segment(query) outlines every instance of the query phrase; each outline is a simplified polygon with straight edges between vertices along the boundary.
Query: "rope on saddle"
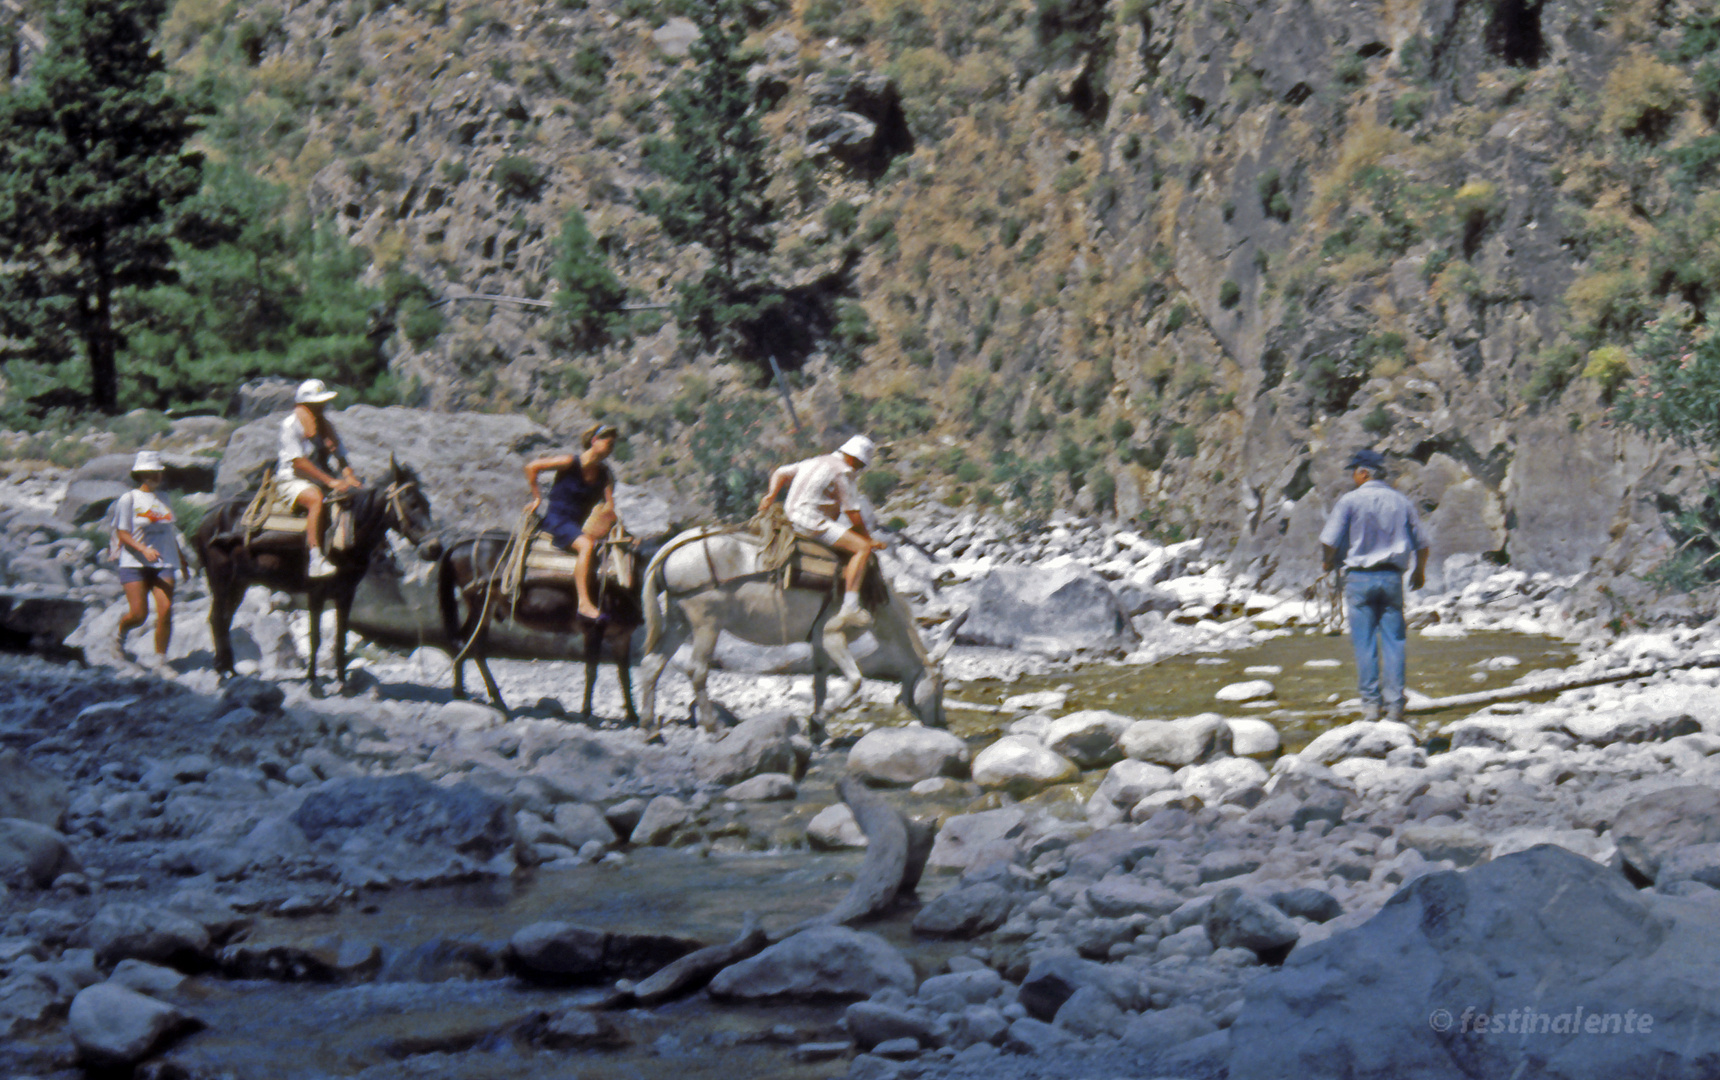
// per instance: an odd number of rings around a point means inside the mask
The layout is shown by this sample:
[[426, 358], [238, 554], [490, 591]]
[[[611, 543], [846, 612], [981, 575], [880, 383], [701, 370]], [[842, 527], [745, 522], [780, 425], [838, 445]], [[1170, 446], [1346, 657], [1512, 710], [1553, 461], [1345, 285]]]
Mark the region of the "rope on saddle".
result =
[[276, 477], [273, 470], [265, 470], [256, 494], [242, 513], [239, 524], [245, 549], [248, 553], [254, 536], [261, 532], [275, 501], [276, 495]]
[[760, 569], [767, 574], [774, 574], [785, 566], [795, 551], [796, 536], [780, 504], [774, 504], [757, 514], [743, 526], [744, 530], [754, 533], [760, 540], [762, 545], [759, 557]]
[[518, 522], [510, 534], [497, 561], [498, 569], [491, 572], [483, 586], [484, 600], [478, 619], [473, 623], [472, 632], [452, 661], [456, 668], [465, 660], [486, 626], [497, 594], [505, 596], [511, 614], [516, 608], [524, 577], [525, 557], [531, 535], [535, 530], [536, 514], [528, 509], [522, 513]]

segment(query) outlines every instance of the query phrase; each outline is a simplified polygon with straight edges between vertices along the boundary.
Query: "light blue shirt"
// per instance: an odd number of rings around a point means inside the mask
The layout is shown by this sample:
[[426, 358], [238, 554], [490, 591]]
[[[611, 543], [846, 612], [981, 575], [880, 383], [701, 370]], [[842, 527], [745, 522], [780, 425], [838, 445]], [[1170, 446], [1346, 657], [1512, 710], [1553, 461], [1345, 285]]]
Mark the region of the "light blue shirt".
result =
[[1340, 497], [1321, 532], [1321, 543], [1338, 549], [1345, 570], [1395, 569], [1401, 572], [1409, 569], [1416, 552], [1430, 547], [1412, 500], [1376, 478]]

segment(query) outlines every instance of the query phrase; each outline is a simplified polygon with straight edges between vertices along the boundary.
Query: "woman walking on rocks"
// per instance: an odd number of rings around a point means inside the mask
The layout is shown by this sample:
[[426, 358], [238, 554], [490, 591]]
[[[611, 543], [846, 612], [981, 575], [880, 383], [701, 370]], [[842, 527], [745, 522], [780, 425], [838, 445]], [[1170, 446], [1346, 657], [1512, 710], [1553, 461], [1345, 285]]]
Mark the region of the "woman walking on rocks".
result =
[[592, 597], [592, 555], [596, 543], [604, 538], [618, 520], [614, 500], [614, 475], [606, 463], [614, 450], [619, 432], [614, 426], [598, 422], [581, 434], [582, 453], [534, 459], [524, 469], [531, 495], [527, 513], [534, 512], [543, 500], [538, 479], [541, 472], [554, 469], [555, 473], [541, 527], [552, 535], [556, 546], [578, 555], [576, 575], [578, 615], [595, 621], [601, 614]]
[[118, 628], [118, 648], [124, 656], [126, 635], [146, 622], [149, 594], [154, 594], [156, 611], [155, 653], [149, 662], [154, 666], [163, 662], [171, 637], [171, 608], [176, 578], [183, 563], [172, 509], [156, 493], [165, 473], [158, 453], [146, 450], [138, 452], [131, 472], [139, 487], [118, 497], [112, 512], [114, 539], [119, 549], [118, 572], [129, 607]]

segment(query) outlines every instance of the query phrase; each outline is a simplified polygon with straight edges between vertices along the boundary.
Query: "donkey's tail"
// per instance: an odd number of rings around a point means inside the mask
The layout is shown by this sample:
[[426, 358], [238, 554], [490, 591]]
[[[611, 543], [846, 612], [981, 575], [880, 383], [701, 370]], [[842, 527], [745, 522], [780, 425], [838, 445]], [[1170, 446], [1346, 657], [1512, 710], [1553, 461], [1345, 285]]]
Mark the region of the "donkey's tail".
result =
[[663, 587], [663, 567], [668, 555], [679, 546], [673, 541], [663, 546], [652, 559], [644, 574], [641, 602], [643, 612], [646, 635], [644, 650], [649, 655], [661, 640], [665, 621], [664, 613], [659, 609], [659, 595]]

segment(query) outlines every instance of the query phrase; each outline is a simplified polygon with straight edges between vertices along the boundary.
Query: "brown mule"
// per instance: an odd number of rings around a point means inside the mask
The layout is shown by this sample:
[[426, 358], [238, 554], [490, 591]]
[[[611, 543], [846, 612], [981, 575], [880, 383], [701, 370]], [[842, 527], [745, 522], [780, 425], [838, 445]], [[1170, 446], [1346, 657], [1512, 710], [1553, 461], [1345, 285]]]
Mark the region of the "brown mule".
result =
[[603, 642], [609, 641], [624, 699], [626, 721], [637, 724], [631, 681], [631, 638], [644, 621], [640, 600], [637, 542], [612, 533], [597, 545], [599, 619], [593, 620], [579, 615], [574, 583], [567, 574], [533, 568], [563, 558], [558, 554], [545, 561], [529, 551], [517, 596], [510, 599], [502, 589], [510, 534], [498, 529], [450, 543], [441, 555], [438, 572], [438, 593], [444, 629], [453, 663], [453, 694], [464, 698], [464, 661], [474, 660], [492, 702], [506, 713], [507, 706], [488, 666], [490, 626], [497, 620], [511, 620], [523, 628], [556, 635], [583, 634], [586, 678], [580, 719], [588, 724]]

